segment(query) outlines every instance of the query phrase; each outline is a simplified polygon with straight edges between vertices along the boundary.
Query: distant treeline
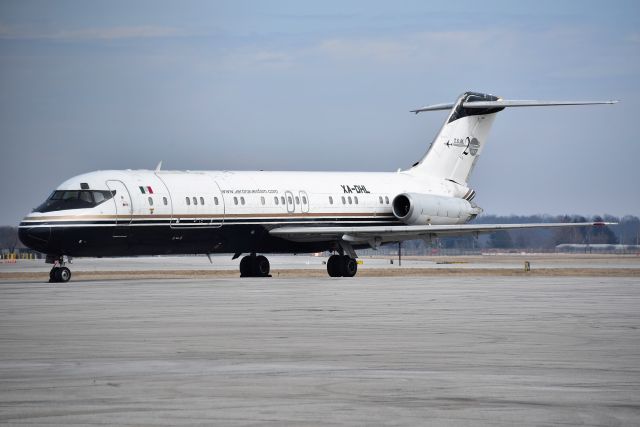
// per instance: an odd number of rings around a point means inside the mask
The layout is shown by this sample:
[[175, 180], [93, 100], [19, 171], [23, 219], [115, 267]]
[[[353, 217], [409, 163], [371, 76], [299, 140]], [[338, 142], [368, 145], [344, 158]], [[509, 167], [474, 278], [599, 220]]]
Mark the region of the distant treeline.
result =
[[[480, 235], [478, 238], [472, 236], [440, 238], [428, 244], [422, 240], [407, 241], [403, 243], [403, 247], [407, 252], [426, 253], [429, 248], [459, 249], [470, 250], [487, 248], [506, 249], [541, 250], [551, 250], [560, 244], [613, 244], [636, 245], [640, 243], [640, 218], [633, 216], [616, 217], [609, 215], [588, 217], [577, 215], [566, 215], [556, 216], [544, 215], [512, 216], [481, 215], [472, 222], [476, 224], [511, 224], [549, 222], [586, 222], [595, 221], [614, 222], [619, 224], [614, 226], [549, 229], [512, 230]], [[0, 226], [0, 249], [13, 251], [24, 247], [19, 241], [16, 227], [6, 226]], [[384, 245], [381, 252], [396, 247], [396, 245]]]
[[[405, 241], [402, 245], [402, 251], [406, 254], [464, 253], [489, 249], [550, 252], [554, 250], [558, 244], [614, 244], [637, 245], [640, 240], [640, 218], [633, 216], [616, 217], [609, 215], [588, 217], [579, 215], [561, 215], [557, 216], [545, 215], [513, 215], [509, 216], [489, 215], [481, 215], [471, 223], [476, 224], [512, 224], [568, 222], [588, 222], [595, 221], [614, 222], [619, 224], [614, 226], [548, 229], [507, 230], [484, 234], [478, 236], [446, 237], [433, 240], [429, 243], [422, 240]], [[397, 244], [388, 244], [369, 254], [386, 254], [397, 253]]]
[[530, 215], [526, 216], [514, 215], [509, 216], [487, 215], [481, 215], [472, 222], [478, 224], [507, 224], [592, 222], [613, 222], [619, 224], [614, 226], [543, 229], [527, 229], [502, 231], [481, 235], [477, 238], [471, 237], [440, 238], [439, 245], [444, 248], [457, 248], [464, 249], [483, 248], [541, 250], [550, 250], [561, 244], [617, 244], [636, 245], [640, 237], [640, 218], [633, 216], [615, 217], [610, 215], [589, 217], [578, 215], [562, 215], [558, 216], [544, 215]]
[[0, 250], [8, 250], [12, 252], [16, 249], [24, 248], [18, 238], [17, 227], [7, 226], [0, 226]]

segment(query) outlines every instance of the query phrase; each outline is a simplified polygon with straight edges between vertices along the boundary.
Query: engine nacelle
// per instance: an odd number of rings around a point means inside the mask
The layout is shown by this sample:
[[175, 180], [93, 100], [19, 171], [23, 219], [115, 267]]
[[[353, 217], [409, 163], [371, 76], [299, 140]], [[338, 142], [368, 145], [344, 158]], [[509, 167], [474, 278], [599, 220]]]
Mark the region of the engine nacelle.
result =
[[396, 218], [408, 225], [445, 224], [460, 224], [465, 223], [474, 218], [483, 210], [464, 199], [416, 193], [404, 193], [394, 197], [392, 205], [393, 213]]

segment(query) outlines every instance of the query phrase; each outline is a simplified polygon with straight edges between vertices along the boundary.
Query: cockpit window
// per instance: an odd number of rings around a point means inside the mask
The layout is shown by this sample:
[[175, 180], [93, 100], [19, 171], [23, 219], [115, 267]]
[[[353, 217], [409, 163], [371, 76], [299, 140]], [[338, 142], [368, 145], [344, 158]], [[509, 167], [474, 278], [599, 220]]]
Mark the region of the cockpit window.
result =
[[112, 198], [116, 193], [116, 191], [98, 190], [55, 190], [48, 199], [34, 210], [34, 212], [42, 212], [40, 213], [55, 211], [73, 209], [84, 209], [94, 207]]
[[81, 191], [79, 194], [79, 199], [84, 202], [89, 203], [94, 203], [94, 200], [90, 191]]
[[94, 201], [96, 204], [96, 205], [101, 203], [110, 198], [110, 193], [108, 197], [104, 197], [106, 196], [100, 191], [95, 191], [93, 195], [94, 197]]

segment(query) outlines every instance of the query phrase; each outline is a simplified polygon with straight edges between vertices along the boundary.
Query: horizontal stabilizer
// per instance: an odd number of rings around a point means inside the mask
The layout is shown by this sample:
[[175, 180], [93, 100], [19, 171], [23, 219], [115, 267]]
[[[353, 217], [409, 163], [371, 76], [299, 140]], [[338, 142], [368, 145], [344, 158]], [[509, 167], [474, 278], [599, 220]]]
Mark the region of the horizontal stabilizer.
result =
[[410, 112], [414, 113], [418, 114], [417, 113], [429, 111], [448, 110], [452, 109], [455, 104], [456, 103], [445, 103], [443, 104], [435, 104], [430, 106], [426, 106], [415, 110], [411, 110]]
[[[526, 107], [549, 106], [595, 105], [606, 104], [615, 104], [619, 102], [618, 100], [594, 101], [550, 101], [528, 100], [507, 100], [499, 99], [494, 101], [467, 101], [462, 103], [463, 108], [480, 109], [494, 108], [499, 109], [510, 107]], [[450, 110], [455, 106], [455, 103], [444, 103], [442, 104], [436, 104], [419, 108], [409, 112], [416, 113], [431, 111]]]
[[614, 104], [618, 102], [617, 100], [597, 101], [548, 101], [526, 100], [499, 100], [495, 101], [479, 101], [463, 102], [463, 108], [494, 108], [517, 107], [551, 106], [589, 105], [610, 104]]

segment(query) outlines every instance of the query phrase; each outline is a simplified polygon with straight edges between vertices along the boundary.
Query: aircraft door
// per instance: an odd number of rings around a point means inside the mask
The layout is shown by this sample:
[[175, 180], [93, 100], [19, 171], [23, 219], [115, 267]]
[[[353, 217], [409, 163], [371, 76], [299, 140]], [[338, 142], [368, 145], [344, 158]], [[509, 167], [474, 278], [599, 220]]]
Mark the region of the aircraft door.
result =
[[115, 192], [112, 199], [114, 202], [116, 210], [116, 217], [115, 226], [113, 232], [113, 237], [122, 238], [128, 237], [129, 233], [129, 227], [132, 219], [133, 209], [131, 196], [127, 188], [123, 182], [118, 180], [107, 180], [106, 184], [110, 191]]
[[287, 212], [292, 214], [295, 210], [295, 204], [294, 197], [291, 191], [285, 191], [285, 195]]
[[212, 195], [211, 201], [214, 203], [215, 215], [212, 216], [210, 224], [214, 227], [220, 227], [224, 224], [225, 206], [225, 201], [217, 181], [213, 180], [214, 185], [211, 189]]
[[309, 212], [309, 201], [307, 193], [304, 191], [300, 191], [299, 193], [301, 204], [301, 210], [304, 214]]

